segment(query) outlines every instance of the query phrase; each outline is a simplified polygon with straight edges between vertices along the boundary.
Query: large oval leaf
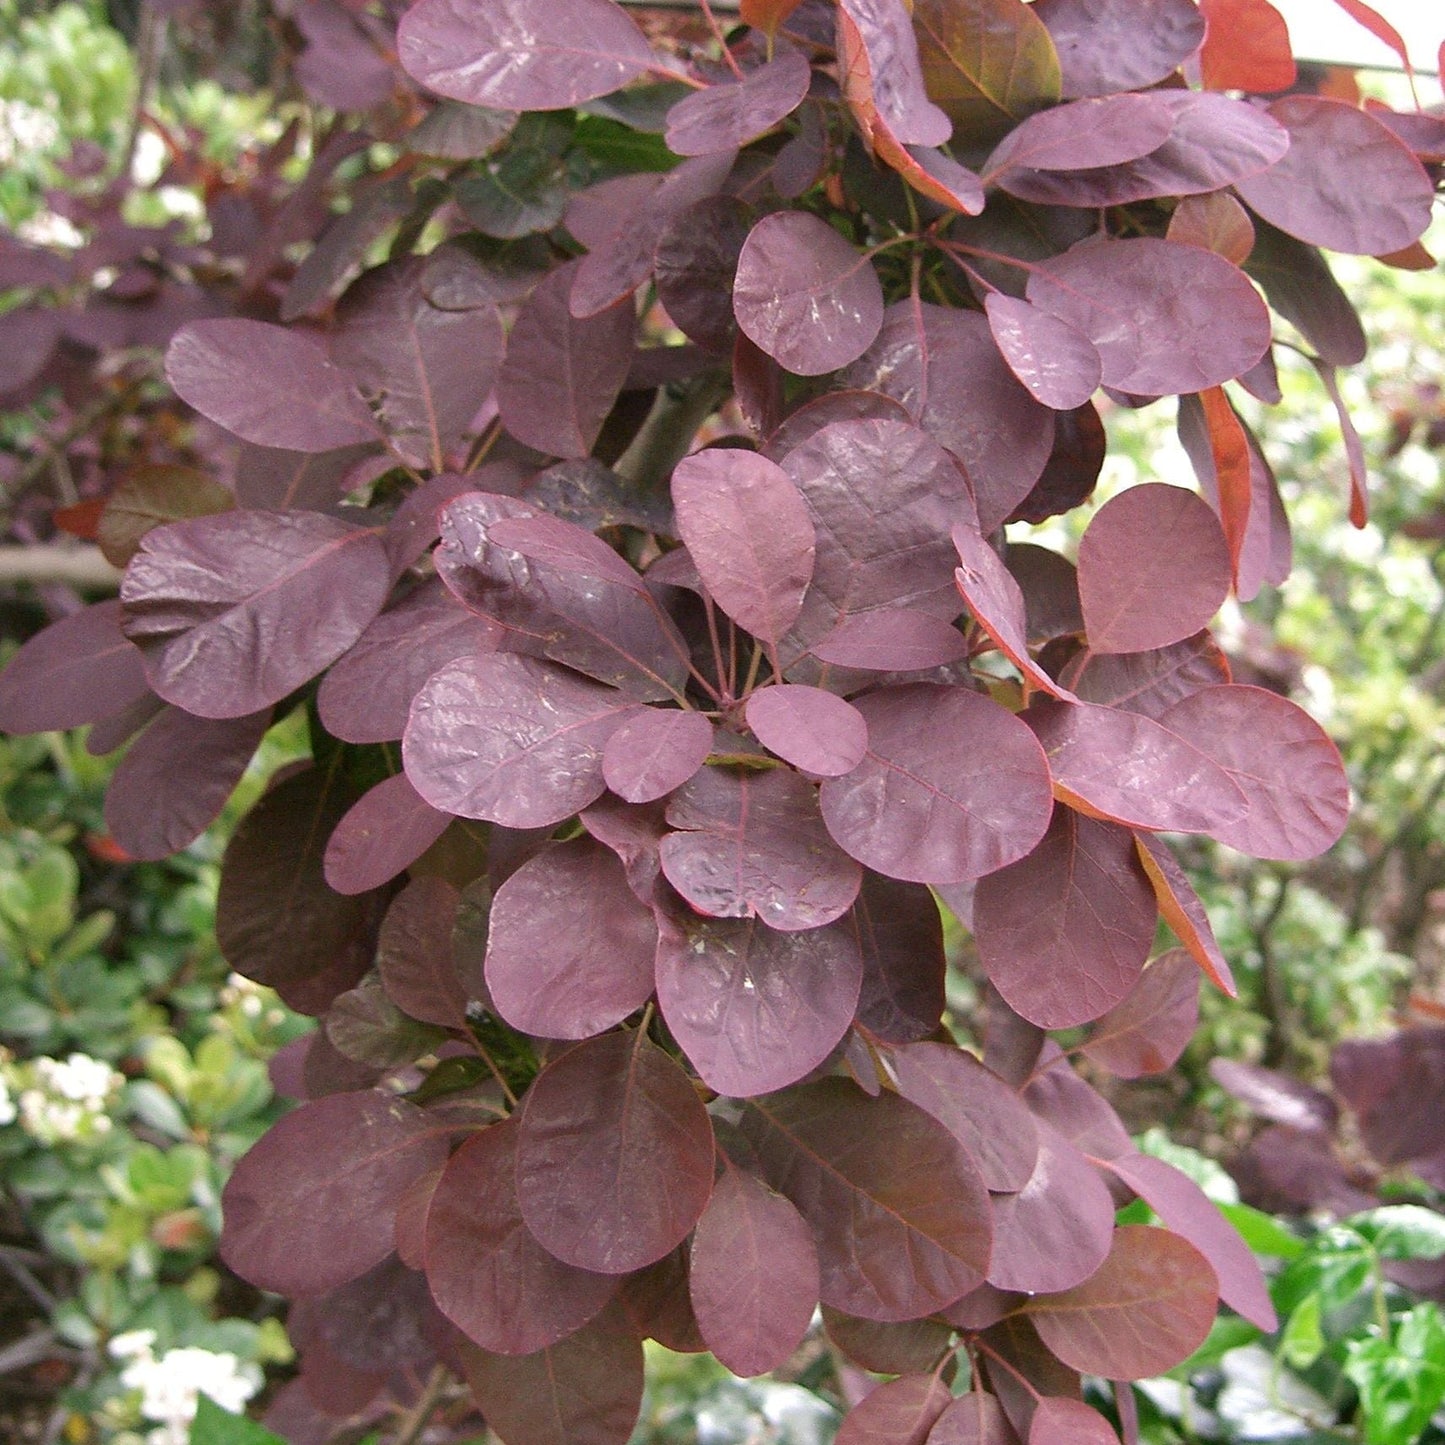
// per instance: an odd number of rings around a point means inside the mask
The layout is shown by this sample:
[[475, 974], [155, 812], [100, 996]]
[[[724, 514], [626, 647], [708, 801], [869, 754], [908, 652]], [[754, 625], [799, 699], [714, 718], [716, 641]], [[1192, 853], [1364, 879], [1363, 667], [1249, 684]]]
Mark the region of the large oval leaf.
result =
[[870, 731], [866, 759], [848, 775], [823, 782], [819, 799], [827, 829], [844, 850], [877, 872], [908, 881], [943, 885], [980, 877], [1027, 855], [1045, 834], [1052, 808], [1047, 764], [1026, 729], [1003, 707], [967, 689], [923, 684], [878, 690], [856, 701]]
[[867, 726], [858, 710], [838, 695], [810, 686], [783, 684], [758, 689], [748, 699], [744, 714], [757, 739], [773, 753], [808, 774], [826, 777], [839, 776], [848, 772], [862, 760], [867, 748]]
[[799, 932], [778, 932], [757, 921], [702, 919], [680, 912], [659, 914], [661, 933], [656, 962], [658, 1000], [668, 1027], [704, 1081], [724, 1096], [746, 1097], [773, 1092], [803, 1078], [827, 1059], [846, 1033], [857, 1008], [863, 965], [855, 936], [845, 922]]
[[552, 0], [540, 7], [532, 0], [491, 0], [482, 8], [461, 0], [425, 0], [408, 10], [397, 33], [398, 56], [409, 75], [436, 93], [477, 106], [522, 111], [564, 109], [616, 90], [657, 64], [644, 36], [629, 16], [611, 0]]
[[835, 1438], [837, 1445], [924, 1445], [934, 1424], [952, 1399], [949, 1389], [935, 1373], [903, 1376], [876, 1386], [849, 1412]]
[[1123, 93], [1052, 107], [1023, 120], [996, 147], [983, 166], [982, 177], [987, 182], [1012, 169], [1070, 172], [1120, 164], [1150, 154], [1164, 143], [1173, 127], [1173, 113], [1159, 95]]
[[694, 711], [638, 708], [609, 738], [603, 754], [603, 772], [608, 788], [629, 803], [647, 803], [663, 797], [691, 779], [704, 764], [714, 744], [714, 727], [703, 714]]
[[967, 1154], [949, 1132], [926, 1112], [889, 1091], [871, 1099], [850, 1082], [833, 1077], [750, 1103], [741, 1126], [756, 1149], [767, 1181], [791, 1199], [814, 1230], [819, 1254], [822, 1302], [865, 1319], [904, 1321], [933, 1314], [980, 1283], [988, 1265], [991, 1231], [988, 1195]]
[[310, 679], [350, 648], [380, 611], [391, 584], [385, 550], [378, 534], [320, 514], [235, 511], [165, 526], [148, 534], [128, 569], [121, 588], [125, 632], [142, 650], [151, 687], [168, 701], [204, 718], [238, 717], [267, 708]]
[[471, 1341], [485, 1349], [507, 1355], [528, 1355], [558, 1342], [598, 1314], [618, 1288], [615, 1276], [587, 1272], [563, 1263], [542, 1249], [524, 1225], [516, 1194], [517, 1121], [513, 1117], [476, 1133], [451, 1157], [431, 1197], [426, 1216], [425, 1251], [428, 1285], [439, 1308]]
[[735, 81], [714, 85], [685, 97], [669, 110], [665, 137], [668, 148], [677, 155], [692, 156], [739, 148], [767, 132], [798, 108], [807, 94], [812, 72], [803, 53], [789, 48], [779, 50], [773, 60]]
[[1011, 371], [1039, 402], [1056, 410], [1073, 410], [1087, 402], [1102, 380], [1102, 362], [1093, 343], [1072, 325], [1018, 298], [995, 292], [986, 297], [986, 311], [991, 333]]
[[652, 994], [658, 931], [650, 910], [635, 898], [617, 855], [588, 837], [561, 843], [523, 864], [497, 891], [491, 909], [485, 968], [487, 985], [497, 1011], [511, 1026], [536, 1037], [580, 1040], [605, 1031], [642, 1006]]
[[1047, 28], [1057, 49], [1062, 73], [1062, 93], [1068, 97], [1097, 96], [1147, 87], [1163, 80], [1199, 49], [1205, 37], [1206, 23], [1191, 0], [1039, 0], [1034, 9]]
[[703, 1212], [713, 1187], [714, 1147], [711, 1121], [701, 1100], [683, 1070], [640, 1032], [607, 1034], [578, 1045], [556, 1058], [534, 1081], [523, 1102], [517, 1157], [517, 1186], [523, 1219], [544, 1248], [567, 1263], [606, 1274], [625, 1274], [661, 1259], [685, 1238]]
[[876, 1037], [899, 1045], [927, 1038], [938, 1028], [945, 1003], [945, 962], [941, 916], [935, 899], [924, 886], [892, 879], [865, 870], [862, 887], [850, 915], [863, 957], [863, 980], [856, 1021]]
[[385, 885], [419, 859], [440, 837], [452, 821], [451, 814], [439, 811], [423, 799], [403, 772], [379, 782], [357, 801], [338, 823], [327, 845], [323, 864], [328, 884], [340, 893], [359, 894]]
[[318, 1295], [359, 1277], [392, 1253], [395, 1211], [408, 1186], [447, 1159], [447, 1139], [422, 1110], [390, 1094], [367, 1090], [316, 1100], [285, 1116], [239, 1161], [223, 1192], [222, 1256], [230, 1267], [257, 1287], [291, 1295]]

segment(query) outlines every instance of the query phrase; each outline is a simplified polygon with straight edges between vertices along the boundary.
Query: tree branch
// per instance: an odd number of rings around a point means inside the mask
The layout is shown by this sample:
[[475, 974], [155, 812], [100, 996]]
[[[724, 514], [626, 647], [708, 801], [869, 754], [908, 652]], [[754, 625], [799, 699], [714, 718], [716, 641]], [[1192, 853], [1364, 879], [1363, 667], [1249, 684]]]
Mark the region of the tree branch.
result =
[[98, 547], [87, 545], [70, 546], [48, 543], [29, 546], [17, 545], [0, 545], [0, 586], [24, 583], [35, 585], [59, 583], [83, 590], [113, 592], [117, 591], [122, 573], [104, 558]]

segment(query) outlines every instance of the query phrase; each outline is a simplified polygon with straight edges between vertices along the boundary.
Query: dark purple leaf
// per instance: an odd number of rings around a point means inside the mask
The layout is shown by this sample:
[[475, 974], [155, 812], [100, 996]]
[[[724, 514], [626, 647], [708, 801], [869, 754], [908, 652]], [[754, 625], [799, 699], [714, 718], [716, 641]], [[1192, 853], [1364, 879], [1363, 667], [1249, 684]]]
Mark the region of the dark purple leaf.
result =
[[[327, 1009], [323, 1025], [325, 1039], [330, 1048], [346, 1060], [379, 1071], [409, 1066], [424, 1056], [434, 1053], [446, 1041], [441, 1030], [406, 1017], [388, 998], [375, 971], [370, 973], [337, 997]], [[308, 1066], [316, 1062], [308, 1053]]]
[[676, 1353], [701, 1353], [707, 1349], [695, 1315], [689, 1292], [689, 1246], [685, 1242], [659, 1262], [623, 1279], [619, 1292], [619, 1300], [637, 1334], [645, 1339], [649, 1337]]
[[1163, 840], [1145, 832], [1136, 832], [1135, 839], [1141, 862], [1153, 885], [1160, 914], [1207, 977], [1228, 996], [1235, 997], [1237, 993], [1230, 968], [1219, 946], [1204, 907], [1187, 876]]
[[196, 718], [178, 708], [167, 707], [131, 746], [110, 780], [105, 799], [105, 821], [112, 836], [133, 859], [161, 859], [187, 846], [219, 815], [255, 752], [271, 721], [270, 709], [239, 718], [219, 721]]
[[1066, 668], [1064, 676], [1081, 700], [1144, 715], [1158, 720], [1173, 704], [1191, 693], [1231, 681], [1227, 660], [1207, 630], [1162, 648], [1124, 654], [1084, 654], [1081, 669]]
[[784, 666], [850, 617], [883, 609], [910, 608], [950, 621], [960, 610], [952, 575], [957, 558], [947, 536], [953, 523], [970, 521], [971, 501], [967, 481], [958, 466], [936, 442], [909, 423], [863, 420], [831, 423], [785, 456], [783, 466], [804, 496], [818, 536], [813, 578], [799, 616], [782, 649]]
[[882, 288], [870, 261], [824, 221], [806, 212], [787, 210], [766, 217], [752, 229], [740, 255], [734, 283], [733, 304], [738, 324], [750, 340], [789, 371], [808, 377], [834, 371], [863, 355], [878, 334], [884, 312]]
[[1262, 688], [1233, 685], [1205, 689], [1179, 701], [1160, 720], [1225, 769], [1249, 801], [1243, 817], [1223, 819], [1206, 830], [1220, 841], [1257, 857], [1297, 861], [1319, 855], [1338, 841], [1349, 815], [1349, 784], [1337, 748], [1320, 726], [1294, 703]]
[[888, 608], [845, 617], [834, 630], [810, 648], [811, 655], [822, 662], [847, 668], [886, 672], [922, 670], [959, 662], [968, 656], [968, 646], [962, 634], [950, 623], [930, 613], [908, 608]]
[[840, 776], [852, 770], [864, 757], [867, 747], [867, 726], [857, 709], [840, 697], [815, 687], [785, 684], [760, 688], [749, 697], [745, 710], [746, 720], [760, 742], [769, 750], [806, 773], [827, 777]]
[[697, 911], [713, 918], [758, 918], [773, 928], [789, 932], [819, 928], [841, 917], [852, 905], [860, 887], [862, 870], [832, 842], [823, 824], [813, 787], [792, 770], [739, 771], [707, 767], [670, 797], [665, 818], [676, 831], [662, 840], [661, 865], [669, 881]]
[[641, 1032], [607, 1034], [569, 1048], [541, 1072], [524, 1098], [517, 1152], [517, 1189], [525, 1224], [544, 1248], [566, 1263], [608, 1274], [625, 1274], [661, 1259], [687, 1236], [704, 1210], [714, 1183], [714, 1143], [710, 1117], [686, 1073]]
[[386, 554], [378, 534], [320, 514], [234, 511], [169, 525], [148, 534], [128, 569], [120, 590], [126, 633], [142, 650], [151, 687], [168, 701], [202, 717], [237, 717], [269, 707], [348, 651], [379, 612], [391, 585]]
[[1246, 371], [1262, 358], [1271, 341], [1268, 309], [1243, 274], [1218, 255], [1193, 247], [1148, 237], [1101, 242], [1076, 248], [1030, 272], [1026, 295], [1031, 302], [1074, 326], [1094, 343], [1102, 360], [1104, 384], [1146, 397], [1202, 390]]
[[1154, 892], [1139, 862], [1129, 830], [1057, 806], [1047, 835], [1028, 856], [979, 880], [975, 895], [973, 926], [980, 959], [1001, 996], [1022, 1016], [1048, 1029], [1073, 1027], [1100, 1017], [1126, 997], [1138, 980], [1154, 936], [1157, 913]]
[[786, 470], [758, 454], [736, 450], [710, 450], [685, 459], [676, 467], [670, 484], [680, 533], [710, 595], [735, 622], [773, 648], [797, 619], [814, 572], [815, 528], [803, 497]]
[[595, 532], [608, 527], [631, 526], [669, 536], [673, 530], [672, 510], [664, 498], [640, 492], [593, 458], [558, 463], [536, 475], [525, 488], [525, 499], [553, 516]]
[[20, 392], [41, 375], [61, 339], [61, 323], [56, 312], [48, 308], [21, 305], [0, 317], [0, 352], [4, 357], [0, 374], [0, 397]]
[[1198, 1020], [1199, 975], [1192, 959], [1185, 948], [1170, 950], [1148, 966], [1131, 992], [1096, 1023], [1082, 1049], [1087, 1058], [1119, 1077], [1132, 1078], [1163, 1072], [1175, 1064], [1194, 1033]]
[[425, 1247], [428, 1283], [438, 1307], [471, 1341], [485, 1349], [506, 1355], [527, 1355], [552, 1345], [597, 1316], [618, 1288], [615, 1276], [592, 1273], [560, 1262], [539, 1245], [524, 1225], [516, 1194], [517, 1120], [509, 1119], [473, 1134], [451, 1158], [432, 1195], [426, 1218]]
[[[918, 424], [959, 459], [972, 487], [980, 527], [986, 534], [996, 529], [1035, 485], [1049, 456], [1053, 438], [1053, 413], [1034, 399], [1003, 360], [983, 314], [902, 301], [888, 308], [879, 338], [843, 378], [844, 384], [885, 394], [901, 402]], [[942, 531], [964, 519], [955, 512]]]
[[484, 12], [459, 0], [424, 0], [405, 14], [397, 36], [398, 55], [407, 73], [434, 92], [473, 105], [523, 111], [564, 109], [619, 89], [658, 64], [644, 36], [624, 10], [610, 0], [554, 0], [540, 8], [531, 0], [491, 0]]
[[[1078, 1149], [1094, 1161], [1105, 1161], [1134, 1151], [1134, 1147], [1118, 1115], [1101, 1095], [1074, 1072], [1062, 1054], [1056, 1051], [1053, 1062], [1038, 1067], [1024, 1091], [1026, 1101], [1038, 1120], [1050, 1125]], [[1046, 1047], [1057, 1050], [1051, 1041]]]
[[1201, 1188], [1183, 1172], [1163, 1160], [1142, 1153], [1122, 1156], [1108, 1161], [1108, 1168], [1157, 1212], [1166, 1227], [1188, 1240], [1206, 1257], [1218, 1277], [1221, 1300], [1267, 1334], [1278, 1328], [1278, 1322], [1260, 1267], [1243, 1240]]
[[767, 1182], [791, 1199], [814, 1230], [821, 1270], [821, 1294], [824, 1304], [862, 1318], [889, 1322], [916, 1319], [943, 1308], [980, 1283], [988, 1263], [991, 1231], [987, 1193], [968, 1155], [946, 1129], [923, 1110], [887, 1090], [871, 1099], [847, 1081], [835, 1077], [752, 1102], [743, 1115], [742, 1130], [756, 1148]]
[[488, 1353], [466, 1344], [458, 1351], [473, 1396], [492, 1431], [508, 1445], [627, 1445], [641, 1408], [644, 1384], [644, 1359], [641, 1345], [620, 1307], [614, 1304], [575, 1333], [534, 1354], [519, 1357]]
[[1072, 704], [1038, 698], [1023, 716], [1045, 748], [1056, 794], [1072, 808], [1086, 815], [1153, 831], [1212, 832], [1245, 817], [1249, 805], [1240, 784], [1219, 764], [1174, 729], [1141, 715], [1092, 704]]
[[386, 884], [416, 861], [439, 839], [452, 820], [451, 814], [439, 811], [421, 797], [403, 772], [378, 783], [353, 805], [333, 831], [326, 848], [324, 866], [327, 883], [340, 894], [360, 894]]
[[806, 1335], [818, 1300], [819, 1268], [811, 1233], [793, 1205], [751, 1174], [728, 1166], [718, 1181], [693, 1237], [688, 1278], [693, 1309], [707, 1346], [720, 1361], [739, 1376], [761, 1375], [786, 1363]]
[[1030, 491], [1005, 519], [1009, 522], [1024, 521], [1036, 524], [1080, 506], [1092, 494], [1103, 466], [1106, 450], [1106, 435], [1096, 407], [1090, 403], [1068, 412], [1056, 413], [1053, 445], [1043, 471]]
[[655, 241], [654, 274], [659, 299], [670, 318], [689, 339], [723, 356], [731, 350], [737, 329], [732, 307], [733, 283], [739, 256], [749, 233], [749, 211], [736, 197], [716, 196], [699, 201], [670, 217]]
[[858, 1003], [863, 965], [853, 930], [844, 922], [800, 932], [780, 933], [755, 920], [704, 919], [680, 912], [659, 914], [661, 937], [656, 960], [658, 1001], [669, 1029], [703, 1080], [720, 1094], [739, 1098], [765, 1094], [797, 1082], [828, 1058], [847, 1032]]
[[[485, 158], [499, 148], [515, 129], [519, 118], [515, 112], [449, 102], [444, 102], [433, 109], [407, 136], [407, 148], [415, 154], [449, 160], [467, 160]], [[463, 270], [458, 251], [453, 249], [442, 264], [448, 267], [457, 262], [457, 275]], [[428, 259], [434, 259], [438, 253], [434, 251]], [[441, 280], [438, 272], [432, 282]], [[442, 304], [432, 295], [434, 304]]]
[[935, 1424], [928, 1438], [928, 1445], [1017, 1445], [1017, 1438], [995, 1396], [979, 1390], [971, 1390], [954, 1398]]
[[603, 775], [608, 787], [629, 803], [647, 803], [663, 797], [691, 779], [704, 764], [714, 745], [714, 728], [707, 718], [698, 712], [639, 707], [609, 738], [603, 753]]
[[1367, 347], [1364, 332], [1354, 305], [1334, 277], [1320, 252], [1263, 222], [1255, 227], [1255, 244], [1243, 266], [1260, 285], [1274, 310], [1296, 327], [1321, 358], [1332, 365], [1351, 366], [1364, 359]]
[[788, 415], [767, 438], [761, 454], [779, 462], [789, 453], [809, 441], [825, 427], [839, 421], [877, 420], [907, 422], [910, 417], [901, 403], [878, 392], [862, 390], [834, 390], [802, 405]]
[[863, 959], [863, 979], [857, 1012], [857, 1023], [884, 1042], [903, 1044], [927, 1038], [938, 1029], [945, 1003], [945, 962], [941, 916], [932, 895], [922, 885], [897, 881], [867, 870], [851, 915]]
[[534, 512], [529, 515], [502, 516], [488, 527], [488, 541], [533, 562], [644, 596], [646, 592], [639, 575], [612, 547], [584, 528], [543, 512]]
[[1237, 189], [1249, 206], [1267, 221], [1297, 239], [1337, 251], [1358, 254], [1383, 254], [1403, 249], [1420, 237], [1430, 220], [1434, 184], [1408, 147], [1380, 120], [1344, 101], [1306, 95], [1284, 97], [1270, 105], [1270, 114], [1289, 132], [1290, 150], [1268, 170], [1238, 182]]
[[337, 504], [349, 488], [351, 477], [368, 458], [374, 465], [382, 462], [374, 444], [360, 444], [318, 454], [241, 444], [235, 480], [235, 501], [239, 507], [263, 510], [326, 510]]
[[823, 782], [820, 800], [827, 829], [847, 852], [879, 873], [908, 881], [943, 884], [981, 877], [1025, 856], [1042, 839], [1052, 809], [1047, 766], [1034, 739], [1004, 707], [967, 689], [914, 683], [870, 693], [856, 702], [869, 728], [869, 750], [862, 764], [846, 777]]
[[452, 934], [460, 897], [456, 888], [441, 878], [423, 876], [411, 880], [392, 902], [383, 921], [377, 943], [377, 966], [382, 986], [393, 1003], [411, 1018], [449, 1028], [465, 1028], [469, 993], [458, 970], [452, 947]]
[[[1210, 1061], [1209, 1072], [1214, 1081], [1258, 1116], [1303, 1132], [1312, 1132], [1328, 1137], [1334, 1134], [1340, 1115], [1339, 1107], [1328, 1093], [1277, 1071], [1227, 1058], [1215, 1058]], [[1332, 1060], [1336, 1088], [1341, 1086], [1339, 1063], [1350, 1056], [1337, 1050]], [[1347, 1101], [1357, 1110], [1365, 1111], [1360, 1102], [1346, 1094]], [[1356, 1047], [1358, 1041], [1350, 1041], [1341, 1047], [1347, 1051]]]
[[502, 357], [504, 342], [500, 319], [494, 306], [444, 312], [427, 300], [420, 287], [421, 263], [417, 261], [374, 270], [347, 291], [339, 307], [331, 351], [334, 361], [352, 375], [399, 452], [414, 465], [441, 471], [463, 442], [472, 420], [491, 391]]
[[603, 792], [602, 751], [611, 732], [624, 720], [632, 704], [618, 692], [546, 663], [506, 653], [459, 658], [433, 675], [417, 695], [403, 742], [406, 771], [420, 794], [436, 808], [465, 817], [482, 818], [514, 828], [550, 827], [590, 804]]
[[992, 1191], [1016, 1191], [1024, 1188], [1035, 1171], [1039, 1149], [1033, 1118], [1017, 1093], [973, 1056], [950, 1044], [920, 1041], [889, 1052], [885, 1057], [897, 1080], [898, 1092], [940, 1121], [963, 1146], [975, 1162], [986, 1186]]
[[569, 301], [578, 263], [556, 269], [530, 294], [511, 330], [495, 393], [503, 425], [519, 441], [549, 455], [566, 458], [588, 457], [620, 392], [632, 360], [636, 320], [630, 297], [581, 320], [570, 314]]
[[147, 689], [139, 699], [128, 706], [92, 725], [86, 735], [85, 746], [88, 753], [98, 757], [110, 753], [135, 736], [151, 721], [169, 706]]
[[1021, 121], [997, 146], [982, 167], [985, 184], [1012, 169], [1070, 172], [1117, 165], [1151, 154], [1168, 139], [1175, 121], [1171, 110], [1160, 95], [1124, 93], [1077, 101], [1041, 111]]
[[1199, 49], [1205, 37], [1205, 20], [1190, 0], [1039, 0], [1034, 9], [1049, 31], [1057, 51], [1062, 72], [1062, 93], [1067, 97], [1103, 95], [1146, 87], [1165, 79]]
[[317, 704], [322, 722], [334, 736], [356, 744], [397, 740], [403, 735], [412, 700], [430, 676], [451, 661], [495, 651], [502, 632], [498, 625], [462, 607], [438, 578], [430, 578], [374, 620], [321, 681]]
[[1114, 1237], [1114, 1204], [1107, 1185], [1081, 1152], [1044, 1121], [1037, 1121], [1038, 1160], [1029, 1179], [1018, 1192], [993, 1196], [994, 1249], [988, 1275], [990, 1283], [1002, 1289], [1047, 1294], [1076, 1287], [1092, 1276], [1108, 1256]]
[[1437, 1104], [1441, 1079], [1445, 1077], [1445, 1029], [1415, 1026], [1383, 1039], [1347, 1040], [1337, 1045], [1331, 1060], [1331, 1077], [1336, 1089], [1357, 1116], [1361, 1134], [1373, 1154], [1385, 1165], [1426, 1158], [1445, 1151], [1445, 1130]]
[[211, 420], [248, 442], [267, 447], [315, 453], [374, 440], [379, 433], [375, 422], [347, 374], [331, 363], [317, 342], [300, 333], [258, 321], [231, 318], [192, 322], [177, 332], [166, 354], [166, 376], [181, 398]]
[[740, 81], [714, 85], [685, 97], [669, 110], [665, 137], [668, 148], [678, 155], [693, 156], [740, 148], [764, 134], [793, 112], [807, 95], [812, 71], [801, 51], [783, 47], [772, 61], [745, 75]]
[[1051, 549], [1028, 543], [1014, 543], [1006, 547], [1003, 560], [1009, 572], [1024, 595], [1026, 637], [1029, 644], [1038, 645], [1063, 637], [1071, 637], [1082, 632], [1083, 622], [1078, 594], [1077, 571], [1072, 563]]
[[1105, 1418], [1084, 1402], [1066, 1397], [1047, 1397], [1039, 1401], [1030, 1425], [1027, 1445], [1119, 1445], [1119, 1437]]
[[89, 606], [58, 620], [28, 640], [8, 664], [0, 681], [0, 729], [12, 734], [67, 730], [112, 717], [148, 695], [142, 653], [121, 631], [121, 604], [113, 600]]
[[1100, 384], [1103, 365], [1092, 342], [1070, 324], [1020, 299], [995, 291], [986, 298], [986, 311], [991, 333], [1011, 371], [1037, 401], [1056, 410], [1072, 410], [1086, 403]]
[[920, 1320], [891, 1324], [857, 1318], [824, 1305], [821, 1310], [823, 1325], [829, 1339], [850, 1362], [864, 1369], [883, 1374], [925, 1373], [933, 1369], [951, 1343], [951, 1329], [939, 1320]]
[[322, 1294], [366, 1273], [391, 1253], [396, 1205], [412, 1182], [447, 1159], [446, 1137], [420, 1109], [387, 1093], [367, 1090], [334, 1095], [305, 1105], [281, 1119], [238, 1163], [223, 1192], [224, 1229], [220, 1248], [227, 1264], [256, 1287], [295, 1296]]
[[1212, 1266], [1192, 1244], [1169, 1231], [1141, 1226], [1125, 1226], [1116, 1231], [1110, 1256], [1090, 1279], [1065, 1293], [1034, 1298], [1026, 1307], [1044, 1343], [1065, 1363], [1083, 1372], [1116, 1379], [1137, 1379], [1163, 1373], [1186, 1359], [1205, 1339], [1216, 1314], [1218, 1290]]
[[492, 904], [486, 959], [486, 982], [497, 1012], [514, 1028], [531, 1035], [556, 1039], [586, 1039], [620, 1023], [652, 995], [658, 934], [650, 909], [637, 900], [629, 886], [620, 860], [603, 845], [583, 837], [553, 847], [522, 865], [499, 889]]
[[847, 1415], [835, 1438], [837, 1445], [924, 1445], [936, 1421], [952, 1400], [950, 1391], [936, 1373], [907, 1375], [876, 1385]]

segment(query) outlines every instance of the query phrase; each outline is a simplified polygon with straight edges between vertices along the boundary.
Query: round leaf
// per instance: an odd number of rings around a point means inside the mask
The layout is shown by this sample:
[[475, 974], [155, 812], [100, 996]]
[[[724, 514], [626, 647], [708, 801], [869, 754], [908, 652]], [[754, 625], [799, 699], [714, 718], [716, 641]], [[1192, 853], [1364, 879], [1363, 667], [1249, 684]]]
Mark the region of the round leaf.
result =
[[718, 84], [686, 96], [669, 110], [665, 138], [668, 148], [677, 155], [692, 156], [739, 148], [764, 134], [797, 109], [808, 93], [812, 69], [800, 51], [782, 48], [772, 61], [745, 75], [741, 80]]
[[603, 752], [603, 775], [608, 787], [627, 802], [637, 804], [655, 801], [686, 783], [704, 764], [714, 744], [714, 728], [705, 716], [694, 711], [639, 708], [609, 738]]
[[772, 752], [806, 773], [827, 777], [840, 776], [852, 770], [864, 757], [867, 747], [867, 724], [856, 708], [842, 698], [818, 688], [782, 683], [757, 690], [749, 697], [745, 710], [746, 720], [760, 742]]

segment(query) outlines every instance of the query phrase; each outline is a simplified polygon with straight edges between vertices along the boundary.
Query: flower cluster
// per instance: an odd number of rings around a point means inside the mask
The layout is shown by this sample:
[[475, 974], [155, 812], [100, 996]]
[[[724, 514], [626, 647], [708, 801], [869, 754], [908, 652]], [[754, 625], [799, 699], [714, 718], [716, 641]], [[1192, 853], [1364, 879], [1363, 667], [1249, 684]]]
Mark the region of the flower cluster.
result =
[[[47, 1057], [36, 1058], [23, 1068], [25, 1083], [17, 1100], [21, 1128], [39, 1142], [47, 1145], [90, 1142], [109, 1132], [113, 1124], [108, 1112], [125, 1080], [105, 1062], [76, 1051], [64, 1060]], [[8, 1094], [0, 1102], [0, 1120], [3, 1120]]]
[[156, 1334], [154, 1330], [135, 1330], [116, 1336], [108, 1346], [112, 1357], [126, 1362], [119, 1378], [126, 1388], [140, 1391], [139, 1413], [158, 1426], [147, 1434], [148, 1445], [186, 1445], [199, 1396], [203, 1394], [225, 1410], [239, 1414], [262, 1385], [262, 1374], [255, 1365], [242, 1363], [235, 1354], [190, 1347], [170, 1349], [158, 1357], [154, 1353]]

